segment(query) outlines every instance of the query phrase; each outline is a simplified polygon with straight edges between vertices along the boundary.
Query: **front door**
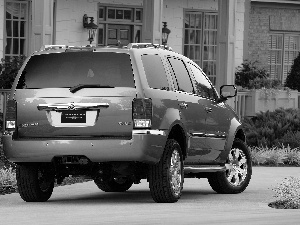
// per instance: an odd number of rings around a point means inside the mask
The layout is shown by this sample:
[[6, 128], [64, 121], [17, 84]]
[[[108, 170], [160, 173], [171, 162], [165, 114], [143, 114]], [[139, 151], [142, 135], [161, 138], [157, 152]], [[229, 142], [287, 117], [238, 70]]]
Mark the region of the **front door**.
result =
[[115, 25], [109, 24], [108, 26], [107, 45], [109, 46], [114, 45], [118, 45], [118, 41], [121, 45], [127, 45], [131, 42], [131, 36], [132, 32], [131, 27], [130, 25]]
[[195, 165], [200, 164], [202, 156], [207, 152], [202, 153], [206, 146], [206, 112], [201, 104], [199, 104], [199, 96], [195, 95], [194, 92], [192, 83], [189, 72], [187, 70], [185, 63], [181, 59], [177, 58], [169, 57], [168, 60], [170, 67], [174, 73], [173, 75], [175, 83], [176, 89], [177, 89], [176, 94], [178, 102], [178, 108], [181, 115], [181, 120], [185, 127], [188, 136], [188, 140], [187, 157], [185, 160], [185, 165]]

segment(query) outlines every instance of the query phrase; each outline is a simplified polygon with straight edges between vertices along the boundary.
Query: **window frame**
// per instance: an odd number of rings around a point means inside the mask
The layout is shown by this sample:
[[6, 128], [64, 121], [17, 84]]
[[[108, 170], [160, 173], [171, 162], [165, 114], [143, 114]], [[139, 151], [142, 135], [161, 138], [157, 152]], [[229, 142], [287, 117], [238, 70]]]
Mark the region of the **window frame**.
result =
[[[108, 44], [108, 28], [109, 24], [118, 25], [128, 25], [132, 27], [132, 33], [131, 35], [133, 42], [139, 42], [134, 39], [136, 39], [135, 35], [139, 32], [140, 40], [141, 42], [142, 38], [143, 16], [143, 8], [142, 6], [134, 5], [127, 5], [98, 3], [97, 8], [97, 23], [98, 27], [97, 31], [96, 44], [98, 46], [107, 46]], [[108, 18], [108, 11], [109, 9], [113, 9], [118, 10], [116, 9], [125, 10], [131, 10], [132, 12], [132, 19], [130, 20], [118, 19], [112, 19]], [[103, 11], [103, 17], [100, 17], [100, 9], [104, 10]], [[140, 12], [140, 20], [137, 19], [137, 12]], [[100, 36], [99, 38], [99, 36], [101, 32], [102, 39]], [[101, 38], [101, 43], [99, 42], [100, 38]]]
[[[31, 9], [31, 1], [29, 0], [5, 0], [4, 3], [4, 13], [3, 17], [4, 21], [3, 34], [3, 58], [7, 58], [17, 56], [23, 55], [27, 56], [29, 54], [30, 48], [31, 32], [30, 34], [31, 28], [31, 16], [32, 18]], [[15, 19], [11, 17], [12, 18], [7, 18], [7, 3], [15, 3], [20, 4], [19, 7], [21, 7], [21, 4], [25, 4], [26, 16], [24, 19], [20, 18]], [[9, 20], [11, 23], [12, 30], [11, 31], [11, 35], [10, 37], [7, 33], [7, 24]], [[14, 36], [13, 23], [17, 21], [18, 27], [17, 36]], [[25, 23], [24, 28], [24, 36], [21, 37], [21, 28], [20, 24], [23, 22]], [[15, 44], [13, 40], [17, 40], [18, 44], [17, 43], [18, 48], [17, 53], [14, 53], [14, 44]], [[8, 54], [6, 48], [9, 43], [7, 39], [11, 39], [10, 47], [10, 51]], [[24, 40], [23, 45], [23, 50], [21, 50], [21, 40]]]
[[[217, 40], [218, 22], [217, 24], [218, 18], [218, 11], [214, 10], [201, 10], [185, 9], [184, 12], [183, 26], [183, 30], [182, 51], [184, 55], [194, 61], [198, 65], [205, 70], [205, 64], [207, 64], [209, 72], [213, 72], [210, 74], [206, 73], [206, 75], [211, 81], [215, 86], [217, 77], [217, 49], [218, 45]], [[200, 15], [201, 19], [201, 28], [197, 29], [196, 26], [187, 28], [185, 22], [187, 14], [191, 14]], [[188, 37], [190, 40], [190, 30], [195, 31], [195, 35], [199, 30], [200, 34], [200, 39], [199, 37], [200, 42], [199, 44], [195, 42], [195, 44], [186, 43], [186, 31], [188, 31]], [[213, 37], [214, 41], [214, 45], [205, 44], [205, 32], [215, 32], [215, 37]], [[199, 59], [194, 58], [190, 56], [190, 49], [192, 45], [194, 48], [199, 47], [200, 51], [200, 55]], [[214, 16], [214, 23], [216, 27], [212, 28], [206, 28], [205, 24], [207, 17], [205, 16]], [[209, 56], [205, 60], [205, 55], [204, 48], [214, 48], [213, 53], [214, 55], [213, 59], [210, 59]], [[210, 52], [208, 49], [207, 53], [209, 54]], [[186, 52], [186, 47], [189, 49]], [[196, 24], [197, 19], [194, 23]], [[193, 54], [196, 55], [196, 53]], [[196, 41], [196, 36], [195, 39]]]
[[[277, 79], [281, 80], [282, 84], [284, 83], [291, 67], [292, 63], [288, 63], [296, 58], [300, 51], [300, 33], [298, 32], [273, 32], [269, 34], [268, 41], [268, 69], [267, 69], [269, 74], [272, 79]], [[285, 42], [286, 38], [290, 38], [291, 37], [296, 37], [298, 38], [297, 43], [298, 41], [297, 45], [298, 49], [294, 49], [294, 50], [287, 48], [285, 48], [285, 46], [290, 44], [290, 42], [287, 43]], [[269, 40], [274, 36], [278, 36], [282, 39], [280, 44], [282, 48], [271, 48], [273, 43]], [[271, 52], [275, 52], [276, 51], [280, 52], [280, 63], [274, 63], [272, 64], [271, 60], [272, 60], [271, 56]], [[279, 66], [280, 67], [279, 74], [277, 69], [273, 74], [271, 68], [272, 66], [276, 66], [275, 67]], [[295, 57], [292, 59], [289, 58], [289, 53], [292, 53], [290, 52], [295, 52]], [[286, 63], [286, 54], [288, 55], [288, 59]], [[285, 72], [285, 67], [287, 67], [287, 69]]]

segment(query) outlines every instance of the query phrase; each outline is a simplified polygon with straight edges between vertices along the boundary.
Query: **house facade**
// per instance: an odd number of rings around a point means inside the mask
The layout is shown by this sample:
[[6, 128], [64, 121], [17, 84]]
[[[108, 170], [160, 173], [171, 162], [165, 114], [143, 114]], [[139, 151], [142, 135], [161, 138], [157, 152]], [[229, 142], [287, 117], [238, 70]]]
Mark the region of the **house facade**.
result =
[[288, 69], [299, 50], [300, 32], [300, 2], [291, 0], [262, 0], [258, 1], [250, 0], [0, 0], [0, 58], [18, 55], [29, 55], [34, 51], [39, 50], [43, 44], [58, 44], [76, 46], [88, 45], [88, 31], [83, 26], [83, 16], [93, 17], [95, 23], [98, 27], [96, 35], [92, 45], [96, 46], [115, 45], [119, 42], [124, 45], [130, 42], [149, 42], [161, 44], [163, 22], [167, 22], [167, 27], [171, 32], [168, 39], [168, 44], [174, 51], [186, 55], [200, 65], [214, 84], [218, 87], [224, 84], [233, 84], [235, 68], [241, 64], [245, 59], [258, 60], [260, 64], [270, 71], [272, 77], [277, 77], [284, 80]]
[[248, 43], [248, 52], [247, 50], [243, 58], [256, 61], [269, 72], [271, 78], [281, 80], [283, 84], [295, 58], [299, 54], [300, 48], [300, 1], [296, 0], [292, 1], [262, 1], [252, 0], [249, 15], [249, 25], [246, 25], [248, 34], [247, 33], [248, 40], [244, 40]]

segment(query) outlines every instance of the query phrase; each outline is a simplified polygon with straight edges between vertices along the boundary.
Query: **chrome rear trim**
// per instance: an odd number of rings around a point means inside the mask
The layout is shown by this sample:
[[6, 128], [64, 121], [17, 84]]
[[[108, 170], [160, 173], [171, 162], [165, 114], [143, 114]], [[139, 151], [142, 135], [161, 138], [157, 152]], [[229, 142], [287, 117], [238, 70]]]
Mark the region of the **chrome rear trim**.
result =
[[110, 104], [106, 103], [55, 103], [53, 104], [39, 104], [37, 107], [38, 110], [43, 111], [51, 111], [70, 110], [82, 110], [80, 109], [87, 110], [93, 110], [103, 108], [108, 108]]
[[145, 134], [143, 135], [147, 134], [154, 135], [159, 135], [166, 136], [166, 135], [165, 131], [159, 130], [133, 130], [132, 132], [133, 136], [135, 134]]

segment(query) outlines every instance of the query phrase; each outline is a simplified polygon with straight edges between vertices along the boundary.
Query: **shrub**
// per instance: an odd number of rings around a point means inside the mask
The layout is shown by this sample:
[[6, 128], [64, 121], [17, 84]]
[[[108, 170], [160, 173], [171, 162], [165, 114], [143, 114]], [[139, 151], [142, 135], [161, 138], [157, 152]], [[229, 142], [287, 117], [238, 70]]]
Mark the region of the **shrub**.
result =
[[275, 192], [274, 197], [277, 198], [277, 203], [276, 201], [275, 205], [281, 205], [282, 208], [296, 209], [300, 209], [300, 178], [292, 177], [288, 177], [290, 178], [285, 178], [282, 183], [281, 183], [276, 187], [272, 189]]
[[266, 112], [258, 112], [254, 118], [244, 118], [243, 122], [243, 126], [247, 137], [247, 142], [249, 146], [263, 146], [265, 147], [282, 146], [283, 143], [285, 147], [289, 145], [293, 148], [298, 146], [299, 140], [296, 139], [300, 134], [297, 133], [300, 126], [300, 111], [297, 109], [285, 109], [281, 108], [276, 110], [273, 112], [268, 111]]
[[251, 149], [251, 153], [252, 163], [254, 165], [260, 165], [265, 164], [267, 156], [267, 155], [266, 151], [267, 153], [268, 148], [262, 148], [256, 147], [252, 148], [249, 149]]
[[287, 154], [286, 153], [285, 149], [276, 147], [271, 148], [263, 147], [255, 147], [253, 148], [249, 148], [251, 149], [251, 153], [252, 161], [253, 165], [270, 165], [277, 166], [280, 164], [284, 164], [286, 157]]
[[300, 152], [299, 148], [290, 148], [289, 146], [285, 147], [283, 145], [280, 147], [274, 147], [270, 148], [266, 147], [250, 147], [252, 162], [253, 165], [268, 165], [277, 166], [281, 164], [288, 165], [296, 166], [300, 166]]
[[17, 189], [16, 173], [14, 169], [11, 167], [4, 167], [0, 169], [0, 193], [4, 192], [6, 193], [11, 192], [15, 192]]
[[284, 163], [289, 165], [293, 165], [300, 166], [300, 152], [299, 148], [295, 148], [293, 149], [288, 146], [285, 149], [285, 156]]
[[25, 56], [16, 56], [8, 58], [2, 59], [1, 58], [0, 67], [0, 88], [5, 89], [10, 89], [19, 70], [24, 62], [25, 58]]
[[243, 88], [252, 89], [259, 89], [263, 88], [270, 89], [278, 89], [282, 88], [282, 85], [280, 80], [274, 79], [269, 79], [269, 75], [265, 69], [260, 68], [256, 67], [257, 61], [253, 62], [245, 60], [242, 64], [242, 65], [238, 67], [235, 73], [235, 84], [238, 86], [242, 86]]
[[285, 133], [283, 137], [278, 140], [278, 142], [282, 143], [283, 146], [289, 146], [291, 148], [296, 148], [300, 147], [300, 131], [293, 132], [291, 131], [287, 131], [287, 133]]
[[278, 147], [274, 147], [270, 149], [266, 152], [266, 160], [265, 164], [269, 165], [273, 165], [278, 166], [280, 164], [284, 164], [284, 159], [285, 161], [286, 155], [284, 149], [276, 148]]
[[285, 82], [285, 86], [290, 88], [291, 89], [297, 90], [300, 91], [300, 52], [296, 58], [295, 58], [292, 67], [291, 65], [291, 69], [288, 74]]
[[267, 72], [263, 69], [259, 69], [256, 65], [257, 62], [253, 62], [245, 60], [242, 64], [242, 65], [238, 67], [235, 73], [235, 84], [239, 86], [246, 87], [248, 87], [250, 81], [257, 79], [267, 78], [268, 76]]
[[13, 163], [7, 160], [4, 154], [2, 146], [0, 146], [0, 170], [2, 167], [6, 167], [8, 168], [13, 167], [11, 168], [16, 168], [16, 165]]

